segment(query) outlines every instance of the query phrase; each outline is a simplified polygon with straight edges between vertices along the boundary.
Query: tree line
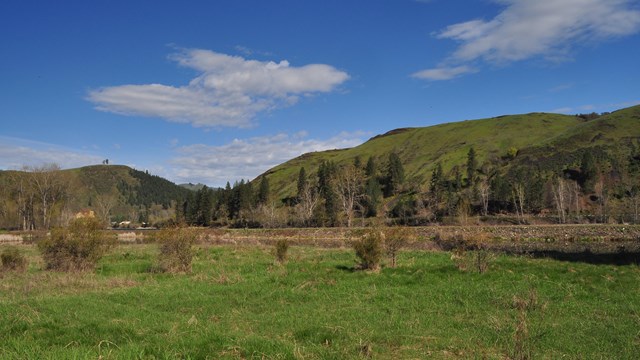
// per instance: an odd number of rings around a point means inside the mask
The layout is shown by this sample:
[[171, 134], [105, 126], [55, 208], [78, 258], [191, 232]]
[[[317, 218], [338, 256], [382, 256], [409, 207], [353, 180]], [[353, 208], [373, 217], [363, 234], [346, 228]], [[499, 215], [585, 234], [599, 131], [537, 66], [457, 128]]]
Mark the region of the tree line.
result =
[[364, 226], [380, 222], [406, 225], [496, 223], [529, 223], [535, 221], [551, 223], [640, 223], [640, 145], [630, 141], [614, 148], [594, 147], [561, 154], [554, 152], [546, 158], [539, 154], [523, 153], [511, 147], [501, 156], [482, 156], [471, 145], [467, 151], [465, 161], [457, 164], [432, 163], [430, 175], [425, 182], [420, 176], [407, 177], [400, 155], [394, 152], [378, 157], [373, 156], [363, 161], [359, 156], [340, 164], [324, 160], [313, 172], [303, 167], [298, 169], [295, 192], [292, 196], [280, 200], [271, 192], [268, 174], [251, 181], [241, 180], [221, 188], [204, 187], [196, 191], [182, 189], [161, 178], [134, 170], [130, 174], [134, 180], [127, 182], [114, 177], [113, 183], [90, 181], [88, 201], [79, 208], [77, 194], [72, 176], [55, 165], [27, 168], [22, 171], [3, 171], [0, 181], [0, 227], [26, 230], [43, 229], [65, 224], [82, 208], [92, 209], [105, 225], [122, 220], [159, 226], [178, 224], [196, 226], [261, 227], [305, 227]]
[[222, 189], [204, 188], [192, 194], [182, 203], [178, 212], [178, 221], [198, 226], [273, 227], [311, 227], [367, 225], [382, 218], [387, 223], [411, 225], [424, 225], [436, 223], [469, 224], [483, 222], [500, 222], [524, 224], [536, 221], [551, 223], [572, 223], [601, 222], [640, 223], [640, 151], [636, 145], [628, 143], [628, 147], [611, 152], [594, 148], [581, 150], [567, 157], [569, 163], [558, 164], [551, 161], [536, 163], [522, 156], [517, 149], [509, 149], [503, 156], [480, 159], [474, 147], [469, 147], [465, 162], [444, 168], [442, 163], [435, 164], [428, 182], [423, 183], [407, 180], [401, 159], [395, 151], [382, 158], [370, 157], [365, 163], [358, 156], [348, 163], [338, 164], [331, 161], [322, 161], [314, 173], [309, 173], [305, 167], [299, 168], [295, 196], [275, 200], [270, 192], [268, 175], [264, 175], [252, 182], [242, 180]]

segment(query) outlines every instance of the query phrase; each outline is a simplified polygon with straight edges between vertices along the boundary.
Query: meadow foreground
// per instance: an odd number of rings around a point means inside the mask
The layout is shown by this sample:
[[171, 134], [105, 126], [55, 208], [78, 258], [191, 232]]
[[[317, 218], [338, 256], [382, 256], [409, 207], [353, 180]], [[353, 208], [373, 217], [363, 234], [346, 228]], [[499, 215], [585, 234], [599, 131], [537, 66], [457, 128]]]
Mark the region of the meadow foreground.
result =
[[158, 246], [152, 245], [120, 245], [100, 261], [94, 273], [65, 273], [44, 271], [37, 249], [30, 245], [18, 246], [30, 261], [27, 273], [0, 272], [0, 354], [3, 359], [34, 358], [144, 358], [230, 358], [317, 359], [373, 358], [380, 359], [421, 358], [636, 358], [640, 351], [640, 268], [636, 265], [599, 265], [493, 254], [486, 273], [459, 270], [449, 252], [401, 251], [396, 268], [384, 267], [378, 272], [355, 271], [356, 257], [350, 248], [327, 249], [299, 246], [290, 247], [286, 264], [276, 264], [272, 246], [198, 246], [196, 250], [191, 274], [167, 274], [154, 272]]

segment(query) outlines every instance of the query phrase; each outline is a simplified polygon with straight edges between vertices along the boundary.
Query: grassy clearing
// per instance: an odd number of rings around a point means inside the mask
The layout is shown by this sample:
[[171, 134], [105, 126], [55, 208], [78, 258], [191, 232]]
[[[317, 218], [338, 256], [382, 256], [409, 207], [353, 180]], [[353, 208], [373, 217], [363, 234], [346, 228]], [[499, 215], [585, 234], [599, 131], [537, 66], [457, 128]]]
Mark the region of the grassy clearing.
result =
[[635, 265], [624, 266], [594, 265], [518, 257], [496, 256], [485, 274], [458, 271], [448, 252], [400, 252], [397, 268], [384, 267], [379, 273], [353, 271], [357, 261], [352, 250], [290, 247], [286, 264], [275, 263], [272, 247], [210, 246], [196, 249], [191, 274], [160, 274], [150, 272], [158, 253], [156, 245], [122, 245], [100, 261], [94, 272], [70, 274], [40, 271], [41, 261], [34, 247], [20, 247], [31, 261], [27, 273], [0, 273], [0, 354], [3, 359], [34, 358], [272, 358], [276, 359], [415, 358], [510, 358], [531, 356], [535, 358], [635, 358], [640, 351], [640, 269]]

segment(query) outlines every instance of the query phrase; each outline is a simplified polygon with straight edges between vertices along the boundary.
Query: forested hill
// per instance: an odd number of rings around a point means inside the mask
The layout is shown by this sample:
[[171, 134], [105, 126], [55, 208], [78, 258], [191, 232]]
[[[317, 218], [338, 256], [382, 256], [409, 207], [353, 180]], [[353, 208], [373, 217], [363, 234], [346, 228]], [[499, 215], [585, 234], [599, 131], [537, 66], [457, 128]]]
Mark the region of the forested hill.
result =
[[329, 161], [340, 166], [359, 160], [364, 164], [370, 158], [375, 159], [379, 169], [385, 169], [390, 153], [397, 154], [404, 167], [406, 185], [414, 189], [425, 191], [437, 166], [441, 166], [444, 174], [460, 173], [463, 178], [469, 149], [474, 149], [479, 167], [486, 166], [497, 168], [504, 173], [516, 166], [536, 166], [552, 171], [578, 166], [579, 159], [586, 151], [593, 151], [598, 154], [635, 151], [640, 135], [640, 105], [605, 114], [566, 115], [547, 113], [536, 113], [512, 115], [442, 124], [428, 127], [396, 129], [375, 137], [359, 146], [347, 149], [308, 153], [268, 170], [264, 175], [268, 178], [273, 194], [281, 199], [296, 195], [296, 181], [299, 170], [304, 167], [307, 174], [315, 174], [322, 162]]
[[149, 206], [157, 204], [167, 207], [174, 201], [185, 198], [189, 191], [161, 177], [124, 166], [114, 165], [94, 165], [68, 171], [77, 176], [82, 185], [76, 194], [76, 198], [85, 198], [90, 202], [92, 197], [108, 194], [121, 197], [127, 204], [138, 206]]
[[[175, 217], [175, 205], [186, 198], [191, 191], [160, 177], [125, 166], [117, 165], [95, 165], [75, 169], [61, 170], [54, 168], [35, 168], [28, 171], [0, 171], [0, 204], [2, 208], [0, 215], [0, 227], [9, 228], [25, 227], [26, 222], [28, 228], [41, 228], [51, 226], [80, 211], [92, 210], [106, 221], [129, 221], [136, 224], [158, 222]], [[40, 189], [38, 184], [45, 184], [49, 187], [46, 198], [39, 199], [45, 192]], [[43, 212], [43, 204], [51, 208]], [[49, 214], [49, 220], [40, 214]], [[27, 202], [20, 199], [34, 199]]]

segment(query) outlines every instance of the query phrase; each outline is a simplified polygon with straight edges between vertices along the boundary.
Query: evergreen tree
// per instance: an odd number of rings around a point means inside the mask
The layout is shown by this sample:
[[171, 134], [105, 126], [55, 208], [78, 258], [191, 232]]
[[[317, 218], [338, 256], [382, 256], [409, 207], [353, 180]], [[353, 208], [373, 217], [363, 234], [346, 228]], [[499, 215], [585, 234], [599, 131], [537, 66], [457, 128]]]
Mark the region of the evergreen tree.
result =
[[368, 160], [366, 165], [365, 172], [365, 176], [368, 178], [375, 178], [377, 175], [377, 169], [374, 157], [372, 155]]
[[338, 222], [338, 201], [335, 189], [334, 182], [336, 171], [336, 167], [334, 163], [330, 161], [323, 161], [320, 165], [318, 171], [318, 190], [320, 195], [324, 201], [324, 213], [328, 226], [335, 226]]
[[509, 183], [505, 179], [500, 173], [496, 173], [491, 182], [491, 187], [490, 191], [493, 195], [493, 201], [492, 202], [494, 207], [493, 211], [497, 211], [496, 212], [509, 210], [510, 205], [511, 191], [509, 187]]
[[305, 191], [308, 184], [305, 168], [301, 167], [299, 172], [297, 184], [297, 200], [300, 201], [300, 200], [303, 196], [304, 191]]
[[363, 205], [365, 209], [365, 217], [373, 217], [377, 216], [377, 211], [381, 198], [383, 194], [378, 181], [373, 177], [369, 177], [365, 185], [365, 196]]
[[196, 199], [197, 193], [190, 192], [187, 196], [185, 203], [185, 219], [188, 225], [195, 225], [196, 223], [198, 208]]
[[357, 169], [361, 169], [362, 165], [362, 162], [360, 156], [356, 156], [354, 159], [354, 167]]
[[366, 180], [364, 190], [364, 197], [362, 202], [365, 217], [373, 217], [377, 216], [377, 211], [382, 195], [382, 191], [377, 176], [377, 171], [374, 157], [369, 157], [365, 169], [365, 178]]
[[208, 187], [204, 186], [203, 188], [197, 191], [196, 196], [197, 209], [196, 212], [195, 224], [201, 226], [209, 226], [212, 217], [213, 207], [213, 203], [211, 193]]
[[265, 175], [261, 179], [260, 185], [257, 198], [257, 204], [260, 205], [264, 205], [268, 203], [270, 192], [268, 179]]
[[234, 206], [235, 204], [235, 218], [239, 218], [243, 210], [250, 210], [253, 203], [253, 190], [250, 182], [246, 181], [243, 179], [234, 187], [233, 191], [235, 196]]
[[438, 197], [439, 193], [440, 194], [443, 187], [443, 171], [441, 163], [438, 163], [434, 169], [432, 173], [432, 177], [431, 177], [429, 190], [434, 196]]
[[389, 156], [389, 162], [387, 170], [387, 175], [385, 179], [385, 196], [390, 196], [396, 194], [400, 189], [404, 181], [404, 171], [403, 166], [399, 157], [396, 153], [391, 153]]
[[462, 175], [458, 166], [454, 166], [452, 170], [453, 179], [453, 191], [457, 191], [462, 189]]
[[476, 153], [473, 147], [471, 147], [467, 155], [467, 185], [471, 187], [475, 184], [475, 176], [476, 170], [478, 166], [476, 157]]

